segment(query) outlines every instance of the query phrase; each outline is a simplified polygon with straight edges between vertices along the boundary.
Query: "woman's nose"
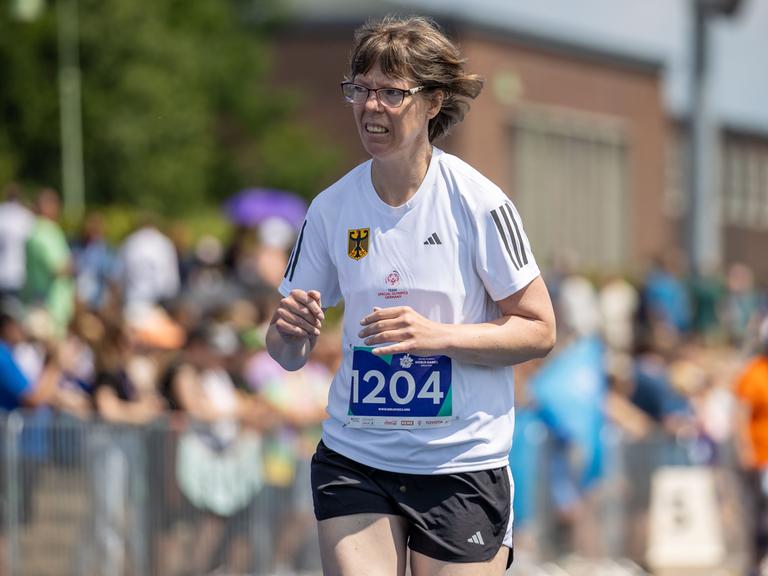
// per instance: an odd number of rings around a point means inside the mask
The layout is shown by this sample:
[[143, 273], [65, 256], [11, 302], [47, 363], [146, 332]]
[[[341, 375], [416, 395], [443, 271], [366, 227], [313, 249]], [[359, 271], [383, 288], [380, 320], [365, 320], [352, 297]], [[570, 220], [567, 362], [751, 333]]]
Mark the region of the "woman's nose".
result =
[[382, 105], [375, 91], [370, 90], [367, 98], [365, 104], [366, 109], [379, 110], [382, 106]]

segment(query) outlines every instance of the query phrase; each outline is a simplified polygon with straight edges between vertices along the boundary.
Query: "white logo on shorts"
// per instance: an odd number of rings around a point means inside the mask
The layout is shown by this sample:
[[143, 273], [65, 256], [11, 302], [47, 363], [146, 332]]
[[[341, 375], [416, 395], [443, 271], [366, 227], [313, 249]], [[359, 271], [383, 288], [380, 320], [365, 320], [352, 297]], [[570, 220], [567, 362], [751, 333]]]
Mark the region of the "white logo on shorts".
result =
[[478, 531], [466, 541], [477, 544], [484, 545], [484, 542], [480, 531]]

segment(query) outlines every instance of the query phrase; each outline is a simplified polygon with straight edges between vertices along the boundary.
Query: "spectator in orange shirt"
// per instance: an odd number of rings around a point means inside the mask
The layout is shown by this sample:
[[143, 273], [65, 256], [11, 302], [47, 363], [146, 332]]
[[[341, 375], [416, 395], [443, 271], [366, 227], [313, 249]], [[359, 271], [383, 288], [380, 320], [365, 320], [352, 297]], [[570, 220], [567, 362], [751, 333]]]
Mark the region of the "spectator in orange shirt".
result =
[[737, 451], [740, 461], [746, 473], [748, 496], [752, 499], [747, 509], [755, 512], [752, 518], [753, 552], [753, 574], [762, 574], [762, 568], [768, 568], [768, 318], [765, 318], [760, 328], [760, 349], [757, 357], [750, 361], [736, 382], [736, 392], [740, 405], [738, 413], [739, 425], [737, 432]]

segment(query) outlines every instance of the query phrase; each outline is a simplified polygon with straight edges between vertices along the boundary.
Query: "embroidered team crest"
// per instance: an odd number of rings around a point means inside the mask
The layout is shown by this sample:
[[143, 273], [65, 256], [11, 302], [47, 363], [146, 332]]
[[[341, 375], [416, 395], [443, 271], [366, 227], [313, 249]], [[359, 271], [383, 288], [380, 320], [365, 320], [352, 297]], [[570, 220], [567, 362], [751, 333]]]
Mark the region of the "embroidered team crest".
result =
[[359, 260], [365, 257], [368, 253], [370, 229], [368, 228], [364, 228], [360, 229], [348, 229], [348, 256], [353, 259]]

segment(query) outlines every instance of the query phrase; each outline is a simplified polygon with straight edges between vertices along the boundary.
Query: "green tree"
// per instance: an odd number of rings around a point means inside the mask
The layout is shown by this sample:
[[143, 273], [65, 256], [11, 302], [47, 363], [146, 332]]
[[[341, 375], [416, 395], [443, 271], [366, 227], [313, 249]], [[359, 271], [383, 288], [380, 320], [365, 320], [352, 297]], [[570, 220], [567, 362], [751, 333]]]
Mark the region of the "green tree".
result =
[[[249, 184], [289, 188], [311, 197], [335, 171], [337, 156], [333, 148], [292, 120], [296, 100], [266, 84], [270, 50], [263, 26], [254, 25], [243, 10], [253, 4], [237, 0], [156, 0], [148, 3], [131, 0], [80, 0], [80, 55], [82, 75], [84, 148], [87, 203], [92, 204], [125, 203], [174, 215], [213, 203]], [[56, 78], [55, 12], [49, 10], [34, 23], [13, 22], [7, 14], [0, 15], [0, 104], [5, 120], [0, 128], [0, 179], [16, 178], [37, 183], [59, 184], [58, 100]], [[259, 6], [266, 11], [270, 2], [262, 1]]]
[[7, 9], [0, 14], [0, 186], [9, 179], [22, 179], [43, 182], [59, 182], [59, 136], [58, 103], [56, 76], [56, 46], [55, 23], [50, 14], [46, 14], [35, 22], [30, 24], [13, 22]]

